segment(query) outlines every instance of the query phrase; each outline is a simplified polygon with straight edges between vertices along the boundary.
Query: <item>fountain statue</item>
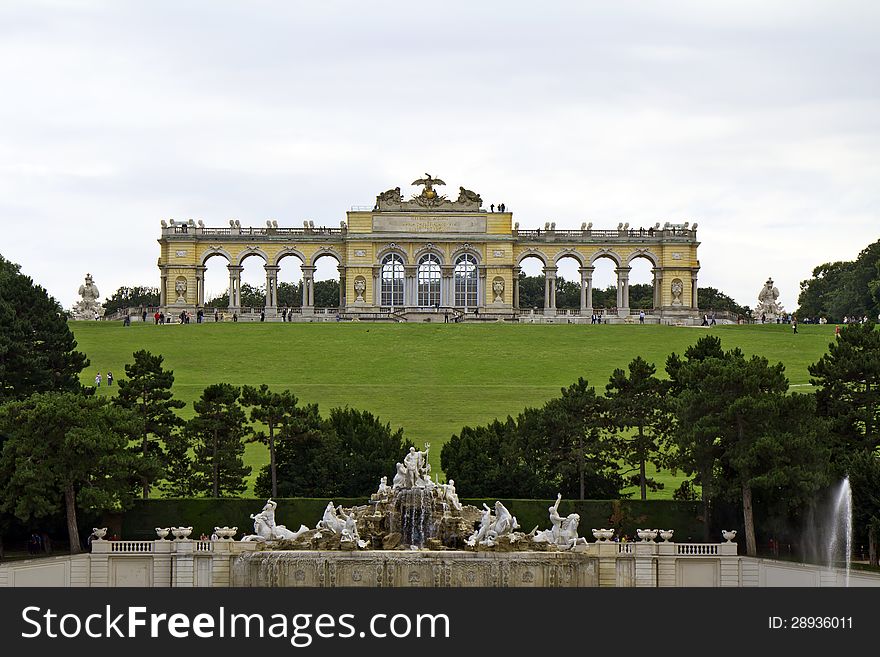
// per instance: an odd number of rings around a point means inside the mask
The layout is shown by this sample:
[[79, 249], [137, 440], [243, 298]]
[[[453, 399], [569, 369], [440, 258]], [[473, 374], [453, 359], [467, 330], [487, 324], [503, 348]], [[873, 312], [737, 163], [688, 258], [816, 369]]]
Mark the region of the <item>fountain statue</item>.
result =
[[275, 510], [278, 504], [269, 498], [264, 506], [261, 512], [257, 514], [251, 514], [250, 518], [254, 521], [254, 534], [248, 535], [240, 539], [243, 541], [249, 541], [264, 542], [272, 540], [294, 540], [309, 530], [304, 524], [296, 532], [292, 532], [283, 525], [277, 525], [275, 521]]
[[569, 549], [581, 544], [586, 544], [586, 539], [578, 536], [578, 527], [580, 520], [579, 514], [573, 513], [564, 518], [559, 515], [558, 508], [562, 498], [561, 493], [559, 493], [555, 504], [548, 509], [552, 528], [533, 534], [532, 541], [539, 543], [550, 543], [561, 549]]
[[780, 295], [778, 288], [774, 286], [773, 278], [769, 278], [760, 292], [758, 296], [758, 301], [752, 315], [757, 318], [763, 317], [766, 321], [774, 321], [779, 317], [785, 314], [783, 306], [777, 301]]

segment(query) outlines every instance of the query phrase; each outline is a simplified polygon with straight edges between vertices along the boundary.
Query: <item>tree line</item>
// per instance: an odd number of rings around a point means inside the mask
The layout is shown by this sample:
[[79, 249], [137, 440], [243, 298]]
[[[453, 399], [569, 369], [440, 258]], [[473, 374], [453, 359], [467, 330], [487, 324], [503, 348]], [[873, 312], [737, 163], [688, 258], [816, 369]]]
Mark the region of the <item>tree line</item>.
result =
[[465, 427], [444, 446], [440, 459], [445, 473], [470, 495], [521, 498], [552, 498], [557, 491], [567, 497], [620, 498], [625, 487], [637, 485], [641, 499], [663, 485], [647, 476], [647, 466], [684, 473], [687, 477], [672, 497], [695, 500], [699, 489], [707, 541], [717, 502], [740, 508], [748, 555], [756, 554], [756, 516], [764, 528], [786, 531], [805, 521], [821, 493], [848, 474], [854, 494], [860, 538], [868, 540], [871, 562], [877, 564], [877, 541], [880, 529], [880, 334], [871, 323], [846, 326], [819, 361], [808, 367], [815, 393], [791, 393], [782, 363], [773, 364], [761, 356], [748, 357], [737, 348], [725, 352], [718, 337], [705, 335], [681, 355], [672, 352], [665, 363], [666, 379], [657, 378], [655, 366], [637, 356], [625, 370], [616, 368], [601, 395], [582, 378], [539, 408], [527, 408], [518, 415], [477, 427]]
[[802, 317], [825, 317], [829, 322], [840, 323], [844, 317], [855, 317], [860, 319], [866, 316], [872, 320], [876, 320], [880, 311], [880, 239], [863, 250], [854, 261], [840, 261], [821, 264], [812, 271], [812, 278], [800, 282], [799, 307], [798, 314]]

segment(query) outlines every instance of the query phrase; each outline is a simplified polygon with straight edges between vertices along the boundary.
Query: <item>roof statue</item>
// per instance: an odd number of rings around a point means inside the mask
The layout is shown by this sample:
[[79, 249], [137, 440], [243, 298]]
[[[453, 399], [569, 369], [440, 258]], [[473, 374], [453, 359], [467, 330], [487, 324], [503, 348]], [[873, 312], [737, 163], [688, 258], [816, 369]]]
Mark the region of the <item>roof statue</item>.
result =
[[479, 212], [482, 201], [480, 195], [463, 187], [459, 187], [459, 197], [454, 201], [436, 191], [435, 186], [446, 186], [444, 181], [425, 172], [424, 176], [413, 181], [412, 185], [421, 185], [423, 188], [419, 194], [414, 194], [410, 200], [404, 200], [399, 186], [381, 193], [377, 196], [374, 211], [406, 211], [469, 212]]

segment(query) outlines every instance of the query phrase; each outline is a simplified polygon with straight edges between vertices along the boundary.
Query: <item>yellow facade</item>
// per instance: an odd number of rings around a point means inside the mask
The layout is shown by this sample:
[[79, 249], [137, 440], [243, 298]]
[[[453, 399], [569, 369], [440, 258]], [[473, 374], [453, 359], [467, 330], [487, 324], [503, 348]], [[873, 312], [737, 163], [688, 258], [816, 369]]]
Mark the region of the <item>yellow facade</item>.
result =
[[270, 223], [266, 228], [241, 228], [235, 221], [227, 228], [209, 228], [192, 222], [163, 224], [159, 257], [161, 304], [166, 312], [194, 311], [204, 305], [204, 271], [209, 258], [225, 259], [229, 272], [230, 312], [240, 312], [240, 274], [243, 261], [253, 256], [263, 261], [266, 272], [266, 317], [277, 316], [277, 270], [283, 258], [294, 257], [302, 263], [304, 276], [302, 316], [313, 314], [313, 277], [316, 260], [331, 255], [339, 264], [341, 294], [338, 312], [345, 317], [363, 316], [414, 319], [441, 308], [458, 315], [514, 319], [519, 315], [518, 280], [522, 260], [534, 256], [544, 263], [545, 289], [544, 316], [556, 316], [555, 280], [558, 263], [567, 258], [578, 261], [582, 287], [580, 311], [566, 311], [567, 316], [591, 317], [592, 273], [597, 259], [613, 261], [618, 277], [618, 301], [615, 317], [623, 321], [630, 316], [628, 298], [630, 265], [640, 257], [651, 262], [655, 287], [653, 321], [696, 318], [698, 264], [696, 226], [669, 224], [637, 229], [621, 226], [613, 230], [595, 230], [585, 225], [579, 230], [557, 230], [551, 225], [532, 230], [521, 230], [510, 212], [488, 212], [476, 203], [444, 204], [457, 208], [453, 211], [414, 207], [397, 195], [391, 210], [379, 201], [373, 209], [350, 211], [338, 228], [284, 228]]

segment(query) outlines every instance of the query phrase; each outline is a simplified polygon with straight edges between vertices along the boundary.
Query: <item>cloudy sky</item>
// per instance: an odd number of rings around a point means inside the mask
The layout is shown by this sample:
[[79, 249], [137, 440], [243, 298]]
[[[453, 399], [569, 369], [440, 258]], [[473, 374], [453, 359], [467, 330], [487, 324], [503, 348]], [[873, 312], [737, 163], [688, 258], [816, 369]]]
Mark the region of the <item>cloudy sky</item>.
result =
[[[85, 273], [91, 272], [104, 296], [122, 285], [157, 284], [159, 220], [195, 218], [218, 227], [237, 217], [243, 225], [301, 226], [304, 219], [336, 227], [350, 205], [370, 205], [379, 191], [407, 184], [425, 171], [481, 193], [487, 203], [504, 201], [524, 229], [550, 222], [572, 229], [589, 220], [598, 228], [683, 221], [699, 222], [701, 285], [717, 287], [750, 306], [768, 275], [776, 280], [786, 308], [795, 308], [799, 284], [819, 262], [853, 258], [880, 235], [880, 4], [875, 1], [772, 1], [456, 2], [95, 2], [3, 1], [0, 13], [0, 255], [16, 261], [68, 308]], [[223, 264], [213, 260], [208, 292], [225, 288]], [[262, 278], [253, 258], [245, 279], [258, 285]]]

